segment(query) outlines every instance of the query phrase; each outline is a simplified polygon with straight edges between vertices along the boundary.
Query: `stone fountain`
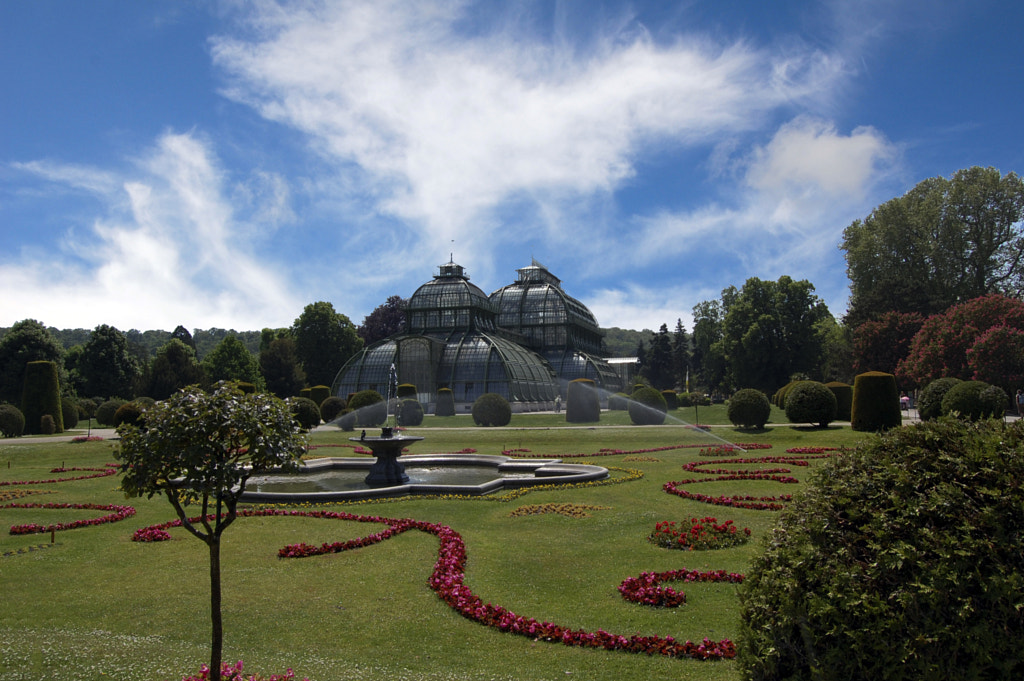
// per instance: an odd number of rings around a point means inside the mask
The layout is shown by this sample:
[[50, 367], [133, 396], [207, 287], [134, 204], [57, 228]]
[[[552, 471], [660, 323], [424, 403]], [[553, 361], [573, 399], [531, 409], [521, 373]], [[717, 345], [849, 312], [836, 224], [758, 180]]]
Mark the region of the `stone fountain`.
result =
[[404, 465], [397, 460], [405, 446], [421, 441], [423, 437], [395, 434], [393, 428], [384, 426], [380, 435], [367, 437], [364, 432], [359, 438], [349, 438], [354, 442], [369, 448], [376, 459], [365, 479], [366, 484], [371, 487], [389, 487], [409, 483], [409, 476], [405, 473]]

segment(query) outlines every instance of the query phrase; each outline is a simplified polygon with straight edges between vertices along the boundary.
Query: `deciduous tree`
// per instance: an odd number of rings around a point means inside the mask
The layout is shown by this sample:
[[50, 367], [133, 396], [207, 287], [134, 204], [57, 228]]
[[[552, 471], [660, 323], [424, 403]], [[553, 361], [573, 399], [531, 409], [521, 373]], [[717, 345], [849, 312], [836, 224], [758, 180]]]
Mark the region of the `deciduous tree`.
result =
[[11, 328], [0, 340], [0, 400], [14, 404], [20, 403], [26, 365], [33, 361], [50, 361], [57, 363], [61, 385], [67, 385], [67, 378], [63, 371], [63, 348], [49, 330], [39, 321], [32, 319], [25, 319], [14, 324]]
[[357, 331], [366, 346], [395, 334], [404, 331], [405, 325], [405, 308], [408, 301], [397, 295], [389, 297], [385, 303], [375, 308], [370, 314], [366, 316]]
[[80, 377], [83, 394], [94, 396], [130, 398], [134, 387], [142, 372], [142, 368], [130, 348], [127, 336], [116, 328], [108, 325], [99, 325], [92, 332], [77, 361], [76, 371]]
[[235, 335], [231, 334], [226, 337], [206, 356], [201, 364], [208, 381], [212, 382], [227, 381], [241, 381], [251, 383], [262, 389], [265, 385], [258, 360]]
[[157, 400], [164, 400], [180, 389], [190, 385], [204, 383], [204, 375], [192, 349], [177, 339], [172, 339], [159, 350], [140, 380], [139, 395], [147, 396]]
[[347, 316], [336, 312], [332, 303], [321, 301], [306, 306], [300, 317], [296, 319], [292, 329], [295, 340], [296, 354], [306, 375], [309, 385], [332, 385], [337, 373], [349, 358], [363, 347], [363, 341], [358, 335], [355, 327]]
[[853, 330], [853, 361], [855, 374], [870, 371], [876, 371], [895, 374], [899, 362], [908, 355], [912, 341], [924, 322], [924, 317], [915, 312], [905, 313], [891, 311], [880, 315], [877, 319], [864, 322]]
[[295, 348], [295, 341], [288, 335], [284, 335], [271, 341], [266, 349], [261, 351], [259, 359], [260, 370], [265, 380], [266, 388], [275, 395], [281, 398], [297, 396], [305, 383], [306, 377], [299, 363]]

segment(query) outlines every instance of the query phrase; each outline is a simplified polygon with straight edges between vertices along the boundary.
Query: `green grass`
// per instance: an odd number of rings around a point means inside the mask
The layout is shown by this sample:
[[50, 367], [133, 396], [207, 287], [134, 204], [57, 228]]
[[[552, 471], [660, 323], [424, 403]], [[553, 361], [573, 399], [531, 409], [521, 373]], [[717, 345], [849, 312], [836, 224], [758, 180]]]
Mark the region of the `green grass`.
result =
[[[277, 559], [277, 550], [288, 543], [336, 541], [372, 533], [377, 525], [298, 518], [241, 519], [223, 535], [225, 660], [245, 659], [247, 670], [267, 674], [290, 668], [311, 679], [638, 679], [737, 679], [734, 662], [697, 662], [573, 648], [505, 634], [462, 618], [442, 603], [426, 584], [438, 551], [435, 537], [411, 531], [378, 545], [341, 554], [293, 560]], [[449, 525], [463, 535], [467, 548], [466, 582], [478, 596], [520, 614], [577, 628], [674, 636], [678, 639], [737, 638], [739, 608], [734, 585], [686, 584], [688, 603], [678, 609], [658, 610], [624, 602], [616, 590], [621, 580], [641, 572], [688, 568], [744, 571], [776, 513], [711, 506], [664, 494], [661, 484], [689, 476], [679, 466], [700, 457], [698, 448], [642, 454], [657, 461], [625, 461], [627, 454], [583, 459], [618, 469], [642, 469], [642, 480], [594, 487], [534, 491], [513, 500], [412, 499], [334, 507], [359, 514], [414, 518]], [[115, 477], [29, 486], [39, 492], [16, 502], [130, 503], [139, 513], [124, 522], [57, 533], [54, 546], [49, 535], [0, 536], [0, 679], [178, 679], [197, 670], [208, 657], [209, 618], [206, 546], [182, 530], [172, 530], [173, 541], [146, 545], [129, 541], [136, 528], [173, 519], [173, 511], [164, 498], [124, 500]], [[425, 436], [412, 453], [448, 452], [470, 447], [488, 455], [517, 447], [537, 456], [593, 454], [604, 448], [639, 450], [685, 443], [765, 442], [774, 448], [749, 455], [782, 454], [788, 447], [854, 445], [865, 436], [846, 427], [823, 430], [785, 426], [754, 432], [719, 426], [707, 434], [678, 426], [636, 427], [616, 420], [620, 413], [604, 412], [600, 424], [566, 428], [563, 415], [515, 414], [510, 429], [474, 428], [469, 417], [429, 418], [411, 433]], [[97, 466], [113, 461], [111, 442], [76, 444], [35, 439], [14, 444], [0, 440], [0, 480], [49, 479], [55, 466]], [[752, 528], [755, 541], [732, 549], [685, 553], [657, 548], [645, 540], [657, 521], [710, 515]], [[0, 509], [0, 526], [93, 517], [102, 512]], [[796, 491], [793, 485], [745, 481], [707, 483], [694, 489], [703, 493], [773, 495]], [[555, 514], [509, 517], [520, 505], [568, 503], [610, 507], [579, 519]], [[346, 443], [353, 433], [315, 432], [315, 444]], [[700, 408], [701, 423], [719, 423], [724, 407]], [[794, 477], [805, 479], [810, 469], [792, 467]], [[2, 494], [25, 487], [0, 487]]]

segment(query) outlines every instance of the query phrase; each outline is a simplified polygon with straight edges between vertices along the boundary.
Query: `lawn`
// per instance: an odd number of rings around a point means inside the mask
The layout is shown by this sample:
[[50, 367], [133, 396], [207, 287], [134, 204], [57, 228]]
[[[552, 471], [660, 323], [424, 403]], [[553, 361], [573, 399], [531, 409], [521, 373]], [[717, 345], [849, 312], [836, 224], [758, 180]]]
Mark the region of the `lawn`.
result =
[[[464, 582], [484, 600], [524, 616], [588, 631], [669, 636], [680, 640], [737, 639], [739, 609], [735, 584], [667, 584], [687, 593], [687, 603], [676, 609], [654, 608], [624, 601], [617, 588], [628, 577], [683, 568], [743, 572], [777, 513], [770, 511], [716, 506], [664, 493], [664, 482], [712, 476], [681, 469], [686, 462], [716, 459], [707, 468], [743, 470], [786, 467], [800, 481], [821, 461], [809, 458], [807, 466], [772, 463], [719, 464], [720, 459], [680, 445], [759, 443], [772, 447], [738, 454], [742, 457], [783, 456], [792, 447], [852, 446], [865, 437], [846, 426], [822, 430], [782, 425], [753, 433], [719, 425], [707, 433], [680, 425], [635, 427], [622, 422], [620, 413], [604, 412], [601, 423], [567, 428], [563, 417], [549, 414], [514, 415], [510, 429], [474, 428], [469, 417], [432, 418], [410, 432], [424, 437], [413, 453], [455, 452], [468, 447], [486, 455], [514, 449], [530, 456], [559, 457], [609, 466], [615, 479], [643, 476], [626, 482], [579, 488], [539, 489], [520, 496], [477, 499], [421, 498], [325, 507], [360, 515], [409, 518], [448, 526], [462, 535], [468, 555]], [[412, 530], [375, 545], [341, 553], [297, 559], [279, 559], [277, 550], [289, 544], [337, 542], [382, 530], [381, 524], [292, 517], [239, 519], [223, 536], [225, 660], [245, 659], [246, 670], [270, 675], [290, 667], [313, 680], [357, 679], [737, 679], [733, 661], [696, 661], [572, 647], [509, 634], [464, 618], [441, 601], [427, 583], [438, 554], [438, 537]], [[38, 484], [0, 486], [3, 503], [131, 504], [138, 513], [126, 520], [54, 533], [0, 536], [0, 679], [173, 679], [195, 672], [208, 657], [209, 609], [207, 547], [181, 529], [172, 529], [169, 543], [131, 542], [133, 530], [175, 518], [165, 498], [124, 500], [114, 476], [45, 483], [90, 472], [50, 473], [56, 467], [100, 468], [113, 460], [113, 441], [74, 443], [35, 438], [25, 442], [0, 441], [0, 482], [38, 480]], [[687, 552], [659, 548], [645, 540], [658, 521], [713, 516], [753, 530], [753, 541], [735, 548]], [[734, 480], [686, 485], [686, 490], [705, 495], [774, 496], [798, 492], [800, 485], [764, 480]], [[45, 524], [99, 517], [107, 511], [0, 508], [1, 525]], [[331, 429], [313, 434], [314, 445], [346, 445], [351, 434]], [[699, 408], [700, 423], [719, 424], [725, 420], [723, 407]], [[678, 421], [694, 420], [692, 408], [673, 412]], [[347, 450], [324, 448], [311, 453], [348, 454]]]

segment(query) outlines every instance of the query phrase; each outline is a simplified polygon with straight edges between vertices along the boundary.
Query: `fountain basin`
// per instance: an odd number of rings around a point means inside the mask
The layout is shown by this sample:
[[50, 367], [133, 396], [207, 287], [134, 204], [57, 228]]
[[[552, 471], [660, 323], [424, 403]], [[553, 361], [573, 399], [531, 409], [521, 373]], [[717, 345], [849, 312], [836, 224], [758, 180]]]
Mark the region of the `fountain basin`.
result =
[[[398, 460], [408, 474], [408, 481], [388, 486], [375, 486], [365, 482], [365, 476], [375, 463], [375, 459], [364, 457], [327, 457], [310, 461], [293, 474], [270, 473], [251, 477], [240, 500], [252, 503], [271, 503], [332, 502], [419, 495], [445, 494], [479, 496], [502, 490], [541, 485], [576, 483], [608, 478], [608, 469], [586, 464], [567, 464], [558, 459], [529, 458], [525, 459], [494, 455], [461, 454], [401, 455]], [[317, 478], [331, 475], [334, 470], [349, 479], [333, 483], [329, 481], [317, 483]], [[480, 482], [463, 482], [468, 476]], [[295, 485], [295, 481], [304, 481], [310, 484]], [[472, 475], [466, 475], [472, 467]], [[429, 475], [420, 472], [430, 470]], [[339, 489], [324, 489], [333, 486]], [[286, 487], [293, 491], [282, 491]]]

